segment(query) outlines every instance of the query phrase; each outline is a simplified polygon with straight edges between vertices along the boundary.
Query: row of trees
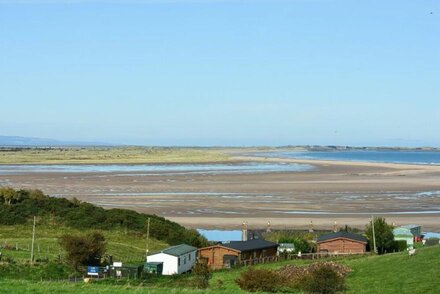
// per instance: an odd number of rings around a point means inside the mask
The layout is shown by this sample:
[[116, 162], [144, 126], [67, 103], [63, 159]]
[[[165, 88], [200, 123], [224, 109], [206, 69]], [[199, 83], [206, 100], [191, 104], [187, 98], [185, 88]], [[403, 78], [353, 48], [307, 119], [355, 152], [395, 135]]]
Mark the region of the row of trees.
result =
[[155, 215], [148, 215], [125, 209], [113, 209], [107, 210], [89, 203], [80, 201], [76, 199], [69, 200], [64, 198], [49, 197], [39, 190], [15, 190], [8, 187], [4, 187], [0, 189], [0, 224], [6, 225], [25, 224], [34, 216], [53, 220], [57, 223], [79, 229], [88, 228], [102, 230], [121, 229], [138, 233], [145, 234], [147, 230], [147, 221], [150, 217], [150, 236], [163, 241], [171, 245], [175, 245], [181, 243], [186, 243], [198, 247], [206, 246], [209, 242], [195, 230], [187, 229], [176, 223]]

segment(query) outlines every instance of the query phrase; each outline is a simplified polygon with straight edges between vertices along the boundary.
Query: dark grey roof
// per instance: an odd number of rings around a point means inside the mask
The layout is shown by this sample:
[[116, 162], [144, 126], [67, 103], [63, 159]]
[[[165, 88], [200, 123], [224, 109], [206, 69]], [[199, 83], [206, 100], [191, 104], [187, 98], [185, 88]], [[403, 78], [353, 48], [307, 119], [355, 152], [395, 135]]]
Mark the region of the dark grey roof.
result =
[[366, 243], [368, 241], [365, 237], [361, 235], [343, 231], [341, 231], [339, 232], [326, 234], [318, 237], [317, 240], [318, 243], [321, 242], [333, 239], [342, 238], [350, 239], [353, 240]]
[[415, 228], [421, 228], [421, 226], [416, 224], [410, 224], [402, 226], [401, 227], [410, 229]]
[[197, 251], [197, 248], [186, 244], [181, 244], [179, 245], [173, 246], [165, 249], [159, 252], [154, 253], [152, 254], [163, 253], [170, 255], [177, 256], [177, 257], [190, 252]]
[[228, 243], [224, 243], [223, 246], [229, 248], [237, 250], [242, 252], [269, 248], [278, 247], [278, 244], [268, 241], [261, 239], [252, 239], [254, 240], [242, 241], [232, 241]]

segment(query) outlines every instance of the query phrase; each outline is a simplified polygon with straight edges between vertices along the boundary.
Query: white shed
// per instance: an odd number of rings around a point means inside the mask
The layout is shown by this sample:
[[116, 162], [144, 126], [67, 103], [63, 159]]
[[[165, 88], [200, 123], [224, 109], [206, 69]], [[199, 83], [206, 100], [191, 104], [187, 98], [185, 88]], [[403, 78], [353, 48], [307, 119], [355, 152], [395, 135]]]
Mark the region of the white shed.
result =
[[197, 248], [186, 244], [181, 244], [176, 246], [170, 247], [158, 252], [152, 254], [147, 257], [147, 262], [163, 262], [163, 268], [162, 275], [169, 275], [180, 274], [191, 270], [196, 261]]

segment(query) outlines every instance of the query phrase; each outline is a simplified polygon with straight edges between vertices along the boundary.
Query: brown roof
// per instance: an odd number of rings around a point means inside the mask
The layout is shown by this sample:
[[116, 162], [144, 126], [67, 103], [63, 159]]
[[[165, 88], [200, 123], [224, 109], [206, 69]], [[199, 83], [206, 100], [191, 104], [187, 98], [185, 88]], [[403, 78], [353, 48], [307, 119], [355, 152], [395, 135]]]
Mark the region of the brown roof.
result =
[[241, 251], [239, 250], [227, 247], [222, 244], [218, 244], [210, 246], [209, 246], [197, 249], [200, 251], [208, 249], [216, 248], [220, 247], [228, 250], [234, 251], [239, 253]]

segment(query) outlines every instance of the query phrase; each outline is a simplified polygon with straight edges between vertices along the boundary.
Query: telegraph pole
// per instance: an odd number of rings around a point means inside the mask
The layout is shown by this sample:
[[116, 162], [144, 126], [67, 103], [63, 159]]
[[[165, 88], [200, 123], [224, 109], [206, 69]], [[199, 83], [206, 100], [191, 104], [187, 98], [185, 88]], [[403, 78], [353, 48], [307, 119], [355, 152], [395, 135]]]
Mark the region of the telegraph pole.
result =
[[149, 251], [149, 238], [150, 222], [150, 218], [148, 218], [147, 225], [147, 235], [146, 246], [146, 250], [145, 261], [147, 261], [147, 259]]
[[33, 229], [32, 237], [31, 250], [31, 256], [30, 260], [32, 264], [34, 260], [34, 245], [35, 237], [36, 221], [36, 216], [34, 216]]
[[375, 234], [374, 222], [374, 218], [372, 215], [372, 227], [373, 239], [373, 243], [374, 253], [377, 253], [376, 243]]

